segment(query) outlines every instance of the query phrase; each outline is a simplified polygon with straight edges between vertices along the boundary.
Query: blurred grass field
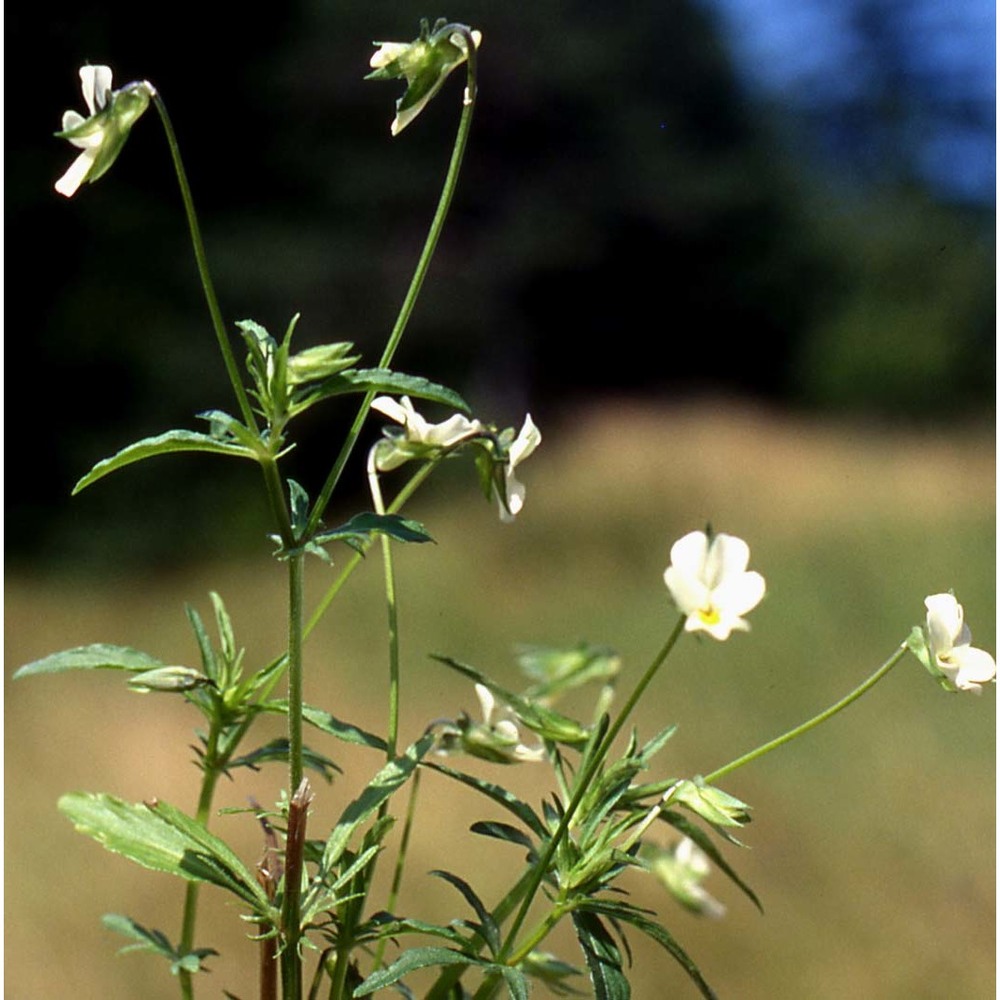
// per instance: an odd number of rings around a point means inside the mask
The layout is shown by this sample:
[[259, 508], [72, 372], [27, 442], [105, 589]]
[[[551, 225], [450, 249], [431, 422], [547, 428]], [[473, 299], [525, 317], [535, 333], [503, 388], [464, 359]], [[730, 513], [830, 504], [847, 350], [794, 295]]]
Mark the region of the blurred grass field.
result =
[[[432, 650], [465, 659], [515, 687], [514, 643], [607, 642], [625, 656], [624, 691], [649, 661], [675, 619], [661, 579], [671, 541], [706, 522], [749, 540], [753, 567], [768, 578], [768, 598], [752, 615], [753, 631], [724, 643], [684, 641], [637, 712], [641, 736], [674, 721], [680, 730], [658, 759], [656, 775], [706, 773], [824, 708], [864, 679], [922, 619], [924, 596], [952, 587], [963, 603], [977, 644], [995, 651], [995, 466], [992, 428], [898, 431], [785, 417], [733, 403], [704, 403], [657, 409], [624, 403], [583, 413], [573, 426], [546, 428], [542, 449], [522, 468], [529, 498], [516, 526], [503, 526], [475, 490], [471, 468], [457, 461], [411, 505], [440, 544], [398, 550], [404, 681], [403, 737], [413, 739], [430, 719], [477, 709], [471, 686], [426, 658]], [[979, 1000], [995, 994], [995, 696], [948, 696], [909, 658], [860, 703], [802, 740], [727, 778], [723, 787], [755, 807], [744, 850], [727, 846], [724, 852], [764, 902], [763, 917], [717, 872], [705, 886], [729, 907], [722, 922], [697, 920], [648, 881], [629, 879], [635, 903], [657, 909], [724, 1000], [943, 1000]], [[171, 662], [193, 662], [196, 651], [182, 611], [188, 601], [209, 616], [208, 590], [222, 593], [253, 667], [282, 649], [284, 576], [263, 550], [251, 559], [146, 577], [48, 578], [10, 572], [6, 592], [6, 997], [17, 998], [171, 999], [178, 993], [161, 960], [141, 955], [114, 956], [120, 942], [98, 923], [102, 912], [122, 912], [177, 937], [182, 886], [134, 867], [74, 832], [54, 808], [59, 793], [82, 788], [194, 807], [198, 777], [190, 762], [195, 712], [167, 696], [129, 694], [116, 676], [62, 676], [8, 684], [17, 665], [58, 649], [99, 641], [133, 645]], [[307, 646], [306, 699], [342, 717], [382, 731], [385, 661], [379, 559], [361, 566]], [[488, 803], [427, 774], [401, 911], [436, 919], [465, 915], [458, 895], [425, 872], [443, 866], [471, 881], [488, 901], [522, 862], [517, 849], [468, 834], [471, 821], [498, 815]], [[254, 955], [235, 907], [206, 890], [197, 943], [220, 949], [198, 995], [254, 997]], [[323, 738], [313, 741], [346, 769], [332, 787], [318, 784], [310, 835], [319, 837], [379, 760]], [[667, 954], [634, 937], [634, 995], [641, 1000], [698, 995]], [[284, 776], [275, 766], [220, 787], [219, 806], [274, 801]], [[261, 852], [253, 820], [237, 814], [212, 821], [251, 864]], [[526, 766], [501, 775], [535, 801], [544, 793], [541, 770]], [[311, 600], [317, 601], [330, 572], [315, 561], [309, 571]], [[560, 956], [578, 962], [572, 941], [561, 938]]]

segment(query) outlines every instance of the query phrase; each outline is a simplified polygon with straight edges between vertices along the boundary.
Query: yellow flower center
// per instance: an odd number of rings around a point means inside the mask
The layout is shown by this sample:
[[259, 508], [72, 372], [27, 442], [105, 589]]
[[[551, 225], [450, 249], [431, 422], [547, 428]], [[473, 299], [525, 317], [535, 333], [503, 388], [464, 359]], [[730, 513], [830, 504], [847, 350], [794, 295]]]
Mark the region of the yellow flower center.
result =
[[699, 609], [697, 613], [703, 624], [711, 626], [719, 623], [721, 617], [718, 610], [714, 607], [710, 606], [707, 608]]

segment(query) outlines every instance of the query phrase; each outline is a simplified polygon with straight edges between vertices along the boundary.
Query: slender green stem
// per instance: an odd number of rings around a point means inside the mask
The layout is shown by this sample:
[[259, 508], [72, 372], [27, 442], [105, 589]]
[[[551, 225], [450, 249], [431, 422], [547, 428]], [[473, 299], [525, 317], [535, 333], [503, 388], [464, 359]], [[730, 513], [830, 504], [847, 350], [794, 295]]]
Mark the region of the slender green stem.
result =
[[[403, 335], [420, 292], [452, 201], [468, 139], [476, 98], [476, 61], [475, 46], [467, 28], [457, 25], [455, 30], [464, 32], [469, 49], [466, 96], [448, 169], [436, 211], [409, 287], [379, 363], [381, 369], [389, 366]], [[315, 532], [359, 436], [375, 392], [371, 390], [365, 395], [334, 465], [313, 507], [308, 524], [307, 537]]]
[[[210, 726], [203, 763], [202, 780], [195, 817], [196, 821], [207, 829], [215, 787], [222, 769], [216, 758], [218, 746], [219, 728], [217, 723], [213, 720]], [[193, 948], [199, 896], [199, 883], [188, 882], [185, 893], [179, 949], [182, 954], [187, 954]], [[191, 973], [181, 970], [178, 975], [180, 989], [183, 1000], [192, 1000], [194, 993]]]
[[907, 648], [904, 644], [864, 682], [849, 694], [816, 716], [789, 731], [708, 774], [703, 779], [706, 784], [712, 784], [739, 768], [765, 755], [802, 735], [835, 715], [862, 696], [887, 674], [906, 654]]
[[218, 343], [233, 390], [243, 419], [248, 428], [257, 430], [256, 420], [240, 377], [239, 370], [227, 335], [208, 267], [204, 246], [194, 204], [175, 133], [164, 103], [158, 92], [154, 92], [153, 99], [166, 134], [185, 209], [198, 271]]
[[[387, 747], [386, 752], [387, 760], [391, 761], [396, 755], [399, 720], [399, 689], [400, 685], [398, 616], [392, 551], [389, 537], [383, 534], [381, 538], [388, 623], [389, 682]], [[368, 474], [369, 486], [375, 511], [378, 515], [385, 515], [386, 511], [380, 485], [378, 473], [370, 456], [368, 466]]]
[[577, 809], [590, 788], [591, 781], [604, 761], [611, 746], [646, 689], [682, 634], [685, 619], [681, 617], [663, 646], [651, 663], [602, 739], [599, 745], [579, 774], [574, 794], [567, 807], [557, 828], [540, 859], [533, 867], [533, 874], [527, 890], [497, 959], [503, 960], [509, 955], [537, 892], [546, 874], [558, 847], [573, 821]]
[[[418, 767], [414, 774], [411, 786], [400, 844], [386, 905], [387, 913], [394, 913], [398, 900], [415, 817], [420, 784], [421, 771]], [[374, 966], [376, 970], [381, 967], [388, 939], [384, 937], [379, 940], [374, 959]]]
[[[304, 636], [308, 637], [312, 632], [324, 615], [344, 584], [363, 559], [363, 553], [355, 552], [353, 556], [348, 560], [311, 615], [304, 631]], [[412, 496], [441, 460], [437, 458], [425, 463], [409, 480], [386, 509], [386, 513], [392, 514], [398, 512]]]

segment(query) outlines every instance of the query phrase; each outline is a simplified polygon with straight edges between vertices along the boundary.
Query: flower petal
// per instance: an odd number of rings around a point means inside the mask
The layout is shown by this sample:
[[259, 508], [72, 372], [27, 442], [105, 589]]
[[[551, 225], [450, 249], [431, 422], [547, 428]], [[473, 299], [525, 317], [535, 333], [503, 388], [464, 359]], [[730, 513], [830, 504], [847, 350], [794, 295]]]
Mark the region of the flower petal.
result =
[[84, 100], [91, 116], [94, 115], [106, 105], [112, 86], [112, 72], [110, 67], [101, 65], [97, 66], [82, 66], [79, 72]]
[[66, 197], [70, 197], [76, 192], [80, 185], [86, 178], [92, 169], [97, 150], [95, 148], [86, 150], [77, 157], [66, 172], [55, 184], [55, 190]]

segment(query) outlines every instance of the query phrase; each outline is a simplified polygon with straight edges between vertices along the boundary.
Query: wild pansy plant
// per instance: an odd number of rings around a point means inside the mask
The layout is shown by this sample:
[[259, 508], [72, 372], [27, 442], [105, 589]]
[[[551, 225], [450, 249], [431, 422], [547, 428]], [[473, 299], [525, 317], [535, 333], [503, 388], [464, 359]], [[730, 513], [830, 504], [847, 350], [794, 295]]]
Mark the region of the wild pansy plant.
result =
[[[191, 814], [154, 796], [134, 805], [112, 795], [77, 792], [63, 796], [58, 806], [79, 830], [137, 864], [177, 876], [188, 883], [175, 935], [115, 913], [104, 920], [128, 945], [165, 957], [183, 998], [192, 998], [205, 959], [215, 953], [197, 926], [200, 886], [209, 884], [236, 898], [259, 954], [260, 1000], [363, 997], [387, 987], [412, 997], [411, 974], [429, 969], [426, 999], [527, 997], [533, 980], [558, 993], [589, 992], [602, 1000], [629, 998], [626, 931], [647, 935], [684, 969], [703, 997], [715, 996], [696, 964], [656, 914], [630, 903], [618, 884], [626, 871], [649, 874], [688, 910], [719, 918], [725, 909], [702, 885], [715, 866], [756, 905], [758, 899], [722, 854], [716, 838], [736, 844], [731, 831], [750, 822], [750, 806], [718, 785], [739, 768], [804, 734], [867, 692], [911, 650], [948, 691], [977, 691], [995, 678], [995, 660], [972, 644], [962, 607], [950, 593], [926, 598], [926, 619], [864, 683], [816, 717], [705, 775], [658, 775], [653, 769], [676, 727], [669, 725], [642, 740], [630, 725], [634, 710], [685, 633], [703, 633], [721, 643], [751, 628], [746, 618], [765, 596], [766, 586], [743, 539], [709, 530], [689, 532], [673, 544], [663, 581], [677, 612], [660, 649], [637, 679], [628, 679], [619, 655], [605, 647], [521, 648], [518, 658], [527, 686], [510, 691], [476, 668], [443, 655], [434, 658], [460, 677], [456, 706], [475, 693], [480, 713], [431, 721], [414, 743], [398, 744], [403, 703], [394, 567], [395, 544], [428, 542], [429, 529], [400, 512], [442, 461], [472, 457], [483, 493], [507, 522], [523, 512], [526, 494], [520, 469], [542, 440], [529, 414], [518, 431], [474, 418], [453, 389], [390, 367], [421, 288], [454, 192], [474, 110], [480, 32], [442, 19], [409, 43], [376, 43], [372, 79], [406, 79], [391, 130], [394, 136], [414, 121], [457, 68], [466, 67], [460, 120], [438, 207], [394, 327], [375, 366], [365, 368], [350, 342], [293, 349], [298, 315], [278, 337], [251, 319], [227, 324], [217, 302], [176, 137], [159, 91], [144, 80], [113, 91], [108, 66], [84, 66], [80, 73], [89, 118], [67, 111], [60, 135], [84, 151], [55, 186], [67, 198], [105, 174], [150, 101], [158, 111], [176, 171], [206, 302], [234, 397], [235, 411], [207, 408], [197, 429], [173, 429], [126, 446], [82, 476], [74, 493], [139, 460], [180, 452], [204, 452], [256, 464], [272, 511], [274, 553], [288, 580], [287, 650], [267, 663], [240, 648], [222, 598], [212, 593], [212, 624], [187, 609], [198, 652], [197, 665], [173, 664], [132, 648], [104, 643], [62, 651], [20, 668], [18, 677], [78, 670], [121, 670], [133, 691], [176, 695], [204, 718], [196, 749], [202, 787]], [[381, 544], [388, 622], [388, 700], [384, 734], [371, 733], [304, 701], [303, 645], [377, 536]], [[489, 903], [463, 874], [435, 871], [464, 900], [459, 916], [444, 925], [397, 909], [423, 771], [473, 789], [508, 816], [472, 825], [504, 859], [512, 844], [524, 859], [502, 897]], [[286, 767], [285, 787], [273, 809], [260, 811], [266, 858], [254, 868], [210, 829], [218, 779], [272, 762]], [[348, 394], [361, 399], [326, 478], [313, 494], [282, 471], [297, 417], [328, 399]], [[337, 766], [324, 750], [304, 743], [305, 725], [320, 741], [342, 740], [371, 750], [373, 776], [327, 833], [309, 829], [313, 792], [306, 769], [328, 780]], [[372, 507], [331, 528], [323, 520], [347, 462], [364, 432], [372, 438], [366, 469]], [[552, 792], [536, 807], [501, 785], [503, 769], [522, 764], [549, 772]], [[307, 555], [329, 562], [337, 542], [337, 576], [307, 620], [303, 584]], [[387, 898], [374, 898], [373, 874], [396, 816], [405, 816]], [[581, 948], [581, 967], [544, 949], [553, 929], [568, 919]], [[564, 694], [595, 686], [594, 709], [581, 720], [556, 707]], [[269, 713], [287, 720], [287, 736], [260, 743], [255, 723]], [[438, 422], [421, 414], [413, 400], [448, 413]], [[243, 375], [231, 341], [235, 333], [246, 355]], [[629, 690], [619, 709], [612, 708], [621, 684]], [[465, 758], [478, 758], [476, 771], [462, 768]]]

